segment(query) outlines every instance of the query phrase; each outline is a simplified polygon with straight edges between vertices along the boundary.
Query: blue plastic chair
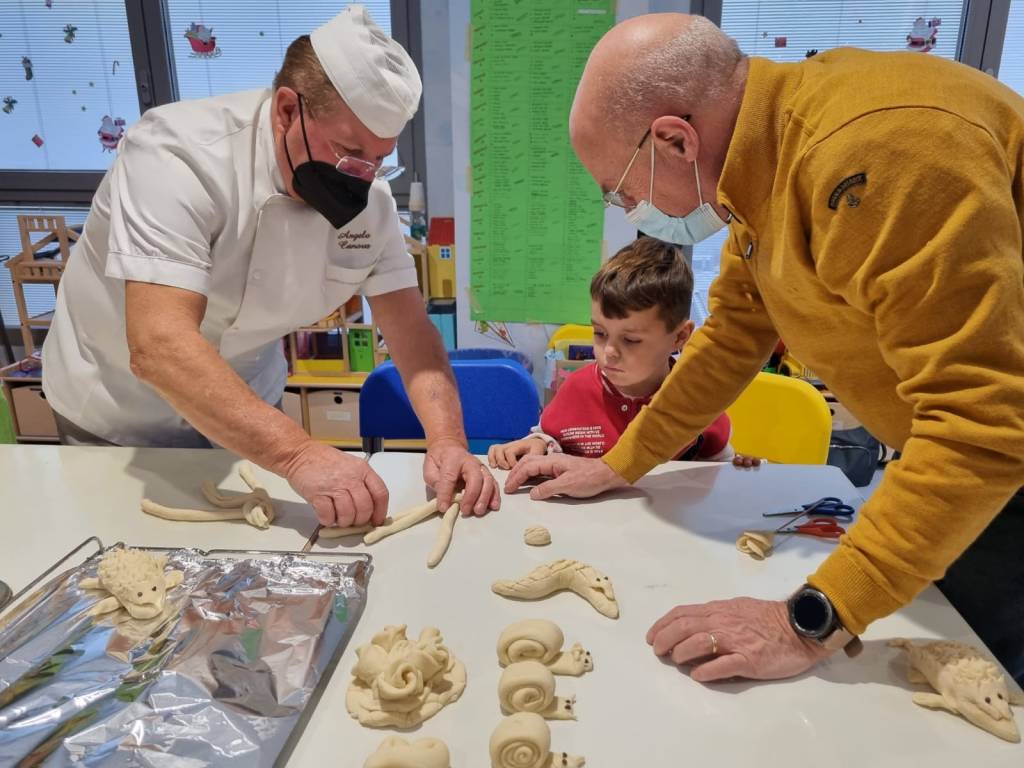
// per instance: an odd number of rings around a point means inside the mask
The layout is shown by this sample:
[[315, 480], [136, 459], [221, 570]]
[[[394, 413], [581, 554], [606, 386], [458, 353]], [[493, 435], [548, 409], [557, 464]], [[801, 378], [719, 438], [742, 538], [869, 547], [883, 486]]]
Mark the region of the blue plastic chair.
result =
[[[522, 365], [512, 360], [496, 359], [492, 360], [452, 360], [451, 365], [458, 387], [463, 410], [464, 426], [471, 452], [481, 454], [494, 444], [521, 438], [538, 422], [540, 403], [535, 384]], [[391, 361], [372, 370], [362, 386], [359, 399], [360, 431], [365, 452], [372, 453], [380, 451], [384, 439], [423, 439], [424, 431], [411, 406], [397, 369]]]
[[497, 359], [510, 360], [520, 363], [529, 374], [533, 375], [533, 364], [528, 356], [517, 350], [509, 350], [494, 348], [462, 348], [448, 351], [449, 360], [490, 360]]

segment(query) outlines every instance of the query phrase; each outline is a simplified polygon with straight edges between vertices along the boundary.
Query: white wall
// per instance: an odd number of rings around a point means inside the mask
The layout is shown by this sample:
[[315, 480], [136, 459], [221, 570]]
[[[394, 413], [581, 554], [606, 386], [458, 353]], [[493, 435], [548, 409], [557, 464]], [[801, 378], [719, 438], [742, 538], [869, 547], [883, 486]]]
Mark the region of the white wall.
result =
[[[428, 216], [455, 216], [457, 251], [457, 330], [459, 347], [506, 347], [501, 342], [476, 333], [470, 314], [468, 291], [471, 269], [469, 191], [469, 91], [470, 63], [465, 54], [471, 0], [431, 0], [422, 4], [424, 99], [426, 130]], [[542, 360], [549, 336], [557, 326], [513, 323], [508, 326], [517, 349], [532, 358], [538, 382], [543, 370]], [[604, 259], [633, 238], [635, 233], [618, 210], [609, 210], [605, 220], [603, 255]], [[654, 11], [688, 10], [690, 0], [617, 0], [617, 20]]]

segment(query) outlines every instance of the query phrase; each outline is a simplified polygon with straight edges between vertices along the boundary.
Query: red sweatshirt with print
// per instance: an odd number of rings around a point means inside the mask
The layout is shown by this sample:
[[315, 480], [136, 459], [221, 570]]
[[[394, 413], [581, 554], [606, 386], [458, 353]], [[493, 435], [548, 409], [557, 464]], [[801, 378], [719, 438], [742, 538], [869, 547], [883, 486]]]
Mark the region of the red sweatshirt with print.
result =
[[[621, 394], [594, 363], [575, 371], [560, 385], [553, 399], [542, 411], [539, 432], [555, 441], [565, 454], [600, 458], [613, 447], [629, 424], [653, 397], [633, 398]], [[675, 459], [698, 460], [714, 460], [728, 448], [731, 426], [728, 416], [722, 413], [692, 443], [681, 447]]]

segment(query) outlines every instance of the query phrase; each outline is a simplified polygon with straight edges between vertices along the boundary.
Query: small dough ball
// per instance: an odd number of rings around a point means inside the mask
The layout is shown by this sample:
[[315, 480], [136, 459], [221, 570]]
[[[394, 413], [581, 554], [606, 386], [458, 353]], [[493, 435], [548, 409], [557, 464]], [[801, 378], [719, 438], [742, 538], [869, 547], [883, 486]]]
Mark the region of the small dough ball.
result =
[[524, 536], [524, 540], [527, 545], [534, 546], [546, 546], [551, 544], [552, 539], [549, 531], [542, 526], [530, 526], [525, 531]]

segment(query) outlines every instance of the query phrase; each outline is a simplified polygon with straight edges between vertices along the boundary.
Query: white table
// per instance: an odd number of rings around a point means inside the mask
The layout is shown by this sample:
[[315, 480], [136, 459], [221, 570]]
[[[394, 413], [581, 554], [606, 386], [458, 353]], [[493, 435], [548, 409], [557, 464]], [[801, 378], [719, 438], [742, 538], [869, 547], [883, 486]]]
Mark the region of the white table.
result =
[[[357, 648], [387, 624], [408, 624], [411, 635], [425, 626], [438, 625], [452, 651], [466, 663], [470, 681], [462, 698], [422, 725], [412, 736], [442, 738], [451, 748], [453, 768], [487, 766], [487, 740], [501, 717], [496, 690], [500, 672], [494, 646], [503, 627], [522, 618], [549, 618], [562, 626], [568, 643], [579, 641], [595, 655], [595, 671], [581, 678], [556, 677], [559, 695], [577, 695], [578, 722], [552, 722], [553, 749], [587, 756], [587, 766], [824, 766], [963, 766], [966, 759], [987, 767], [1024, 765], [1024, 746], [1006, 744], [952, 716], [915, 707], [896, 652], [884, 640], [898, 636], [980, 641], [934, 587], [907, 608], [869, 628], [864, 653], [854, 661], [839, 657], [797, 680], [765, 684], [737, 683], [703, 686], [656, 658], [643, 639], [650, 624], [674, 605], [742, 595], [778, 599], [798, 587], [834, 544], [800, 537], [792, 539], [768, 560], [759, 563], [735, 551], [734, 539], [745, 528], [764, 527], [761, 512], [790, 508], [825, 495], [838, 496], [859, 507], [859, 492], [836, 468], [771, 465], [744, 471], [725, 464], [675, 464], [659, 467], [634, 490], [596, 501], [531, 502], [524, 493], [504, 498], [501, 512], [479, 519], [460, 519], [447, 558], [432, 572], [424, 564], [440, 523], [435, 519], [365, 549], [376, 558], [367, 610], [292, 759], [297, 765], [341, 764], [354, 766], [391, 732], [360, 727], [345, 711], [345, 689]], [[605, 618], [575, 595], [561, 594], [540, 602], [513, 602], [490, 593], [491, 581], [526, 574], [534, 565], [561, 557], [583, 559], [611, 577], [623, 615], [616, 622]], [[377, 454], [369, 460], [390, 488], [393, 512], [424, 500], [420, 455]], [[523, 531], [530, 524], [543, 524], [552, 533], [553, 545], [538, 549], [523, 544]], [[313, 548], [346, 547], [328, 540]]]
[[[765, 765], [770, 766], [956, 766], [1021, 766], [1024, 746], [1007, 744], [947, 714], [917, 709], [887, 637], [977, 639], [934, 587], [898, 614], [873, 625], [865, 637], [865, 653], [853, 662], [839, 657], [797, 680], [766, 684], [734, 683], [703, 687], [653, 656], [643, 639], [650, 623], [675, 604], [739, 595], [779, 598], [801, 583], [832, 544], [795, 538], [761, 564], [735, 552], [734, 539], [742, 529], [762, 526], [761, 514], [832, 494], [859, 505], [860, 495], [835, 468], [769, 465], [749, 472], [723, 465], [677, 463], [657, 469], [634, 489], [598, 501], [533, 503], [523, 494], [504, 498], [502, 511], [482, 519], [460, 519], [449, 554], [433, 572], [424, 565], [440, 521], [435, 519], [365, 549], [357, 541], [325, 541], [313, 548], [368, 551], [376, 558], [367, 609], [292, 758], [291, 765], [335, 765], [356, 768], [390, 731], [365, 729], [347, 714], [343, 699], [357, 648], [387, 624], [408, 624], [411, 634], [430, 624], [440, 627], [450, 647], [467, 665], [470, 681], [463, 697], [410, 734], [443, 738], [451, 747], [453, 768], [479, 768], [487, 765], [487, 741], [498, 720], [496, 639], [505, 625], [527, 617], [551, 618], [562, 626], [568, 642], [580, 641], [594, 654], [596, 670], [581, 678], [557, 678], [559, 695], [576, 695], [579, 721], [552, 723], [553, 748], [587, 756], [589, 766]], [[223, 480], [222, 487], [243, 490], [230, 455], [217, 451], [0, 446], [0, 576], [16, 590], [88, 535], [136, 544], [300, 550], [315, 527], [313, 516], [281, 479], [259, 472], [282, 511], [278, 526], [263, 532], [241, 523], [182, 524], [163, 521], [139, 513], [138, 500], [145, 495], [170, 505], [202, 504], [198, 488], [203, 479]], [[536, 564], [560, 557], [580, 558], [606, 572], [613, 579], [623, 616], [617, 621], [606, 620], [573, 594], [530, 603], [508, 601], [489, 592], [492, 580], [523, 575]], [[377, 454], [370, 461], [390, 487], [392, 512], [424, 500], [421, 454]], [[521, 539], [529, 524], [545, 524], [555, 540], [549, 548], [530, 548]]]
[[224, 451], [11, 445], [1, 445], [0, 456], [0, 577], [16, 592], [49, 565], [89, 536], [98, 536], [107, 547], [119, 541], [138, 546], [301, 550], [317, 526], [314, 514], [282, 479], [255, 467], [255, 472], [275, 501], [278, 517], [271, 529], [260, 530], [240, 521], [209, 523], [181, 523], [167, 521], [141, 513], [140, 502], [144, 496], [167, 506], [212, 509], [199, 490], [203, 480], [210, 479], [223, 489], [248, 492], [237, 473], [238, 458]]

